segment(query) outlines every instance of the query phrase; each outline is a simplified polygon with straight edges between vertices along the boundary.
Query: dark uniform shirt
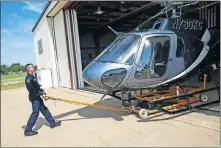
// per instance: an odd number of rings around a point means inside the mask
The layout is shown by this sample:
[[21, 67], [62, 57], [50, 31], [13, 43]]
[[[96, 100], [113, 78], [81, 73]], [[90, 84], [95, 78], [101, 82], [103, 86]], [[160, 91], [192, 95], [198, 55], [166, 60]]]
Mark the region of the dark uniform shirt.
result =
[[38, 84], [37, 80], [34, 75], [30, 74], [27, 74], [25, 78], [25, 84], [27, 89], [29, 93], [29, 100], [32, 101], [30, 100], [40, 99], [40, 95], [42, 95], [44, 91], [45, 90], [41, 89], [39, 83]]

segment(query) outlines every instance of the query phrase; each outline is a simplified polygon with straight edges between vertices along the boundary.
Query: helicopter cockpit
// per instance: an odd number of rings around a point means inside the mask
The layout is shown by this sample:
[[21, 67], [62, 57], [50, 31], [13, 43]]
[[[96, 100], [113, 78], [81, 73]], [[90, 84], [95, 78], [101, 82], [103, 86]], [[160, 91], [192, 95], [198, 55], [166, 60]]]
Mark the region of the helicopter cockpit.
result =
[[[86, 82], [94, 86], [103, 87], [106, 89], [110, 88], [112, 89], [117, 87], [124, 88], [136, 86], [144, 86], [153, 84], [162, 80], [168, 78], [169, 74], [166, 72], [174, 73], [170, 67], [174, 68], [174, 62], [170, 63], [169, 62], [170, 66], [168, 68], [168, 60], [172, 57], [176, 63], [177, 58], [174, 58], [172, 53], [174, 53], [170, 51], [175, 49], [171, 47], [171, 43], [174, 47], [176, 41], [172, 41], [176, 38], [173, 32], [169, 31], [160, 31], [165, 33], [164, 34], [160, 33], [156, 30], [150, 30], [146, 31], [140, 32], [135, 32], [124, 34], [118, 35], [114, 41], [89, 65], [86, 68], [83, 73], [83, 77]], [[180, 65], [177, 69], [183, 69], [185, 67], [181, 65], [185, 62], [183, 60]], [[180, 63], [179, 59], [177, 62]]]

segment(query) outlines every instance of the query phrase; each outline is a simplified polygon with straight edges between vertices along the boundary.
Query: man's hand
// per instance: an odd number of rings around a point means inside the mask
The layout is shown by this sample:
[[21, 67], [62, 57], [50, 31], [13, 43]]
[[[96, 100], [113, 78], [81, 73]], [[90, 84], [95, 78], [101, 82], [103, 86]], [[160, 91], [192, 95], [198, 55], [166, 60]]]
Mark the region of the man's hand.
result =
[[39, 90], [40, 95], [41, 95], [45, 94], [46, 96], [46, 94], [44, 90], [42, 89]]
[[45, 98], [46, 94], [43, 94], [42, 97]]
[[46, 100], [46, 93], [45, 93], [40, 96], [45, 100]]

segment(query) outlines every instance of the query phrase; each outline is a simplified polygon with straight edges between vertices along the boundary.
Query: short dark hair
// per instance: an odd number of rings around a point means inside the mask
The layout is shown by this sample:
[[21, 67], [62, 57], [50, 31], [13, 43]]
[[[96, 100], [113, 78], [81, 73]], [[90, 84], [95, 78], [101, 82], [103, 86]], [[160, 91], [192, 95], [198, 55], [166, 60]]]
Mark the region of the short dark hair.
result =
[[28, 69], [29, 65], [35, 66], [31, 63], [29, 63], [25, 65], [26, 72]]

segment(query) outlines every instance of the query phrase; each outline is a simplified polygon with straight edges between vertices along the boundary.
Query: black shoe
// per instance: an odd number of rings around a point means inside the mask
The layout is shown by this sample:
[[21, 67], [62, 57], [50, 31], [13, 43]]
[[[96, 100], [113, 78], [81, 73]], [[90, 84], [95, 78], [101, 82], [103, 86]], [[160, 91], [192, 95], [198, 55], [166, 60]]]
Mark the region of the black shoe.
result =
[[53, 128], [61, 125], [61, 121], [58, 121], [50, 125], [50, 128]]
[[27, 136], [33, 136], [38, 134], [39, 133], [35, 131], [31, 131], [29, 132], [25, 132], [24, 135]]

